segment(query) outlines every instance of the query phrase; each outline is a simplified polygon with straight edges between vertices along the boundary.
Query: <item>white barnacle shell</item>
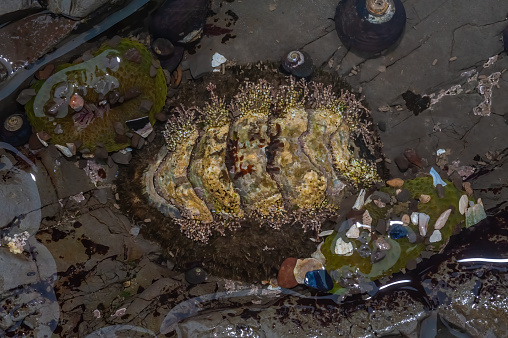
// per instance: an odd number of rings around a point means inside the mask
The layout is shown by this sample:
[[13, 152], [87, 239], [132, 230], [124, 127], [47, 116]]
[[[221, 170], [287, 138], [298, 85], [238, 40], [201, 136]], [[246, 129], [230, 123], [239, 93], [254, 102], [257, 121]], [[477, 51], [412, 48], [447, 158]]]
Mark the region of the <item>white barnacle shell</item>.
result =
[[411, 215], [411, 223], [414, 225], [418, 225], [419, 218], [418, 214], [420, 213], [417, 212], [413, 212]]
[[421, 236], [425, 236], [427, 233], [428, 224], [430, 219], [430, 216], [424, 213], [419, 213], [418, 218], [419, 231]]
[[360, 223], [356, 222], [358, 223], [354, 223], [346, 233], [346, 237], [350, 238], [354, 238], [355, 239], [359, 237], [360, 231], [358, 225]]
[[429, 240], [430, 243], [438, 242], [442, 240], [442, 235], [440, 231], [438, 230], [434, 230], [434, 231], [430, 237]]
[[349, 256], [353, 254], [353, 246], [351, 242], [346, 243], [342, 238], [338, 238], [338, 239], [335, 244], [334, 253], [338, 255], [342, 255]]
[[438, 230], [443, 228], [445, 225], [447, 221], [452, 210], [453, 209], [448, 209], [442, 213], [436, 221], [434, 227], [434, 229]]
[[361, 190], [356, 200], [354, 206], [353, 204], [353, 209], [359, 210], [363, 207], [365, 199], [365, 189], [361, 189]]

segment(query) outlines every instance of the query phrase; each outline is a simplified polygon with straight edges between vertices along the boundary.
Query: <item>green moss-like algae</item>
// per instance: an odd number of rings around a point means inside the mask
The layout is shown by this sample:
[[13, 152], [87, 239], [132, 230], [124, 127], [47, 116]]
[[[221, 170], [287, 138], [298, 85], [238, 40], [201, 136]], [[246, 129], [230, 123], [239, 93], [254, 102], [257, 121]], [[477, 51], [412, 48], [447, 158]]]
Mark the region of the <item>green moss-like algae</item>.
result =
[[[38, 81], [32, 86], [36, 91], [37, 95], [25, 105], [26, 114], [31, 124], [38, 132], [43, 130], [51, 136], [51, 143], [64, 145], [71, 142], [82, 142], [82, 148], [87, 148], [93, 151], [98, 144], [102, 144], [109, 151], [115, 151], [130, 145], [126, 143], [119, 143], [115, 141], [116, 134], [113, 126], [114, 122], [119, 122], [125, 125], [125, 121], [143, 117], [148, 114], [151, 123], [155, 123], [155, 116], [162, 108], [166, 99], [167, 88], [163, 72], [160, 67], [155, 68], [155, 76], [150, 76], [151, 68], [156, 65], [151, 54], [141, 43], [128, 39], [123, 39], [113, 48], [105, 42], [94, 54], [94, 58], [74, 65], [65, 64], [57, 67], [58, 71], [45, 81]], [[115, 89], [120, 96], [125, 96], [129, 90], [135, 89], [140, 93], [136, 97], [114, 104], [104, 116], [95, 118], [86, 128], [77, 128], [74, 122], [72, 109], [68, 107], [68, 113], [61, 117], [49, 117], [42, 113], [47, 107], [48, 99], [53, 97], [56, 86], [62, 83], [62, 79], [69, 84], [69, 88], [80, 90], [85, 102], [98, 106], [101, 99], [94, 87], [90, 88], [91, 78], [111, 77], [119, 85]], [[140, 55], [139, 62], [131, 61], [124, 57], [124, 53], [134, 48]], [[115, 66], [107, 67], [103, 64], [105, 58], [100, 55], [119, 60]], [[152, 105], [148, 113], [140, 111], [140, 104], [144, 101], [150, 101]], [[63, 132], [55, 134], [55, 127], [59, 123]], [[33, 106], [36, 101], [39, 107]], [[36, 98], [39, 94], [44, 97]]]
[[[464, 216], [459, 213], [458, 206], [459, 200], [463, 193], [455, 188], [451, 182], [446, 181], [444, 198], [438, 198], [431, 176], [427, 176], [405, 181], [403, 188], [409, 190], [412, 199], [418, 199], [422, 193], [431, 196], [431, 200], [427, 203], [418, 203], [418, 212], [424, 213], [430, 216], [427, 234], [424, 239], [411, 244], [407, 237], [395, 240], [388, 237], [384, 238], [390, 243], [391, 247], [385, 258], [375, 264], [371, 263], [370, 257], [362, 258], [355, 249], [351, 256], [337, 255], [333, 252], [336, 240], [341, 238], [352, 243], [354, 248], [358, 248], [362, 244], [356, 239], [349, 239], [344, 235], [347, 230], [340, 234], [336, 232], [326, 238], [321, 248], [326, 260], [325, 268], [329, 271], [347, 268], [351, 271], [357, 271], [364, 277], [373, 280], [396, 273], [405, 268], [408, 262], [418, 258], [422, 251], [429, 250], [437, 252], [444, 247], [458, 225], [464, 222]], [[372, 202], [363, 207], [372, 216], [373, 232], [379, 219], [389, 220], [389, 216], [400, 216], [405, 213], [409, 215], [407, 203], [399, 203], [393, 206], [389, 205], [381, 209]], [[426, 245], [423, 240], [432, 234], [434, 230], [434, 224], [441, 214], [448, 209], [453, 209], [445, 225], [441, 230], [442, 240], [438, 242]], [[396, 188], [385, 187], [380, 190], [394, 196]], [[412, 231], [419, 235], [418, 225], [409, 224], [408, 227]], [[343, 290], [337, 282], [332, 292]], [[370, 239], [369, 248], [374, 251], [374, 241]], [[378, 232], [376, 236], [381, 236]]]

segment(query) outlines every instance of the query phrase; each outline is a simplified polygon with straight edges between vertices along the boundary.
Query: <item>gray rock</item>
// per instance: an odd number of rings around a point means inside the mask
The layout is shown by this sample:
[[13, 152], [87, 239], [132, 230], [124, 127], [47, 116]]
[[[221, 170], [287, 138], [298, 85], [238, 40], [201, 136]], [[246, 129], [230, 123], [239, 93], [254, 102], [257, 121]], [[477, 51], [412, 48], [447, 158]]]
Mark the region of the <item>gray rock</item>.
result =
[[47, 9], [56, 14], [60, 14], [75, 17], [82, 18], [87, 16], [92, 13], [98, 9], [102, 6], [111, 2], [115, 3], [119, 1], [101, 0], [64, 0], [66, 1], [58, 0], [47, 0]]
[[199, 53], [190, 59], [188, 64], [190, 69], [191, 74], [194, 79], [200, 78], [206, 74], [211, 72], [213, 69], [211, 65], [212, 57], [214, 53], [210, 51], [211, 52], [207, 52]]
[[439, 184], [437, 184], [435, 188], [437, 194], [439, 198], [444, 198], [445, 194], [445, 191], [443, 185]]
[[384, 192], [378, 191], [376, 191], [370, 195], [370, 198], [373, 200], [378, 200], [386, 204], [391, 202], [391, 198], [390, 195]]
[[126, 165], [129, 164], [130, 160], [132, 159], [132, 155], [130, 151], [125, 150], [121, 150], [111, 155], [111, 158], [115, 163], [120, 164]]
[[408, 201], [410, 197], [410, 193], [409, 190], [405, 189], [402, 189], [396, 196], [397, 200], [400, 202], [404, 203]]

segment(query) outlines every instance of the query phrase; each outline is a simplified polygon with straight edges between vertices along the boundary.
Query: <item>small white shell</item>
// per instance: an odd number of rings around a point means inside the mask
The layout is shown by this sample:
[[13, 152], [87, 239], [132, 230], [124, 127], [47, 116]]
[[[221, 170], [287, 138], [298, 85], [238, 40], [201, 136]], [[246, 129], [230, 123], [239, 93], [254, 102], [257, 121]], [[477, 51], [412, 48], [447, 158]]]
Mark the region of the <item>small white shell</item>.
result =
[[320, 232], [318, 236], [321, 237], [325, 237], [330, 235], [335, 231], [333, 230], [325, 230], [321, 232]]
[[464, 194], [465, 195], [462, 195], [459, 201], [459, 211], [461, 215], [464, 215], [466, 210], [468, 206], [468, 196]]
[[438, 230], [443, 228], [445, 225], [447, 221], [452, 210], [450, 209], [448, 209], [442, 213], [436, 221], [434, 227], [434, 229]]
[[369, 229], [371, 225], [373, 220], [368, 210], [366, 210], [362, 216], [362, 220], [363, 224], [369, 226]]
[[212, 57], [212, 58], [211, 66], [214, 68], [219, 66], [227, 61], [227, 59], [222, 55], [218, 53], [215, 53]]
[[365, 199], [365, 190], [363, 189], [362, 188], [356, 200], [354, 206], [353, 204], [353, 209], [359, 210], [363, 207]]
[[336, 242], [334, 250], [334, 253], [338, 255], [343, 255], [348, 256], [352, 255], [353, 251], [353, 246], [351, 242], [347, 243], [341, 238], [339, 238]]
[[36, 133], [36, 136], [44, 147], [48, 147], [48, 143], [42, 139], [41, 138], [39, 135], [39, 133]]
[[419, 231], [421, 236], [426, 236], [427, 232], [428, 225], [430, 218], [430, 216], [424, 213], [419, 213], [418, 218]]
[[354, 238], [355, 239], [359, 237], [360, 231], [358, 227], [358, 223], [359, 225], [358, 221], [357, 223], [353, 224], [350, 228], [346, 233], [346, 237], [350, 238]]
[[419, 224], [418, 221], [418, 217], [419, 217], [417, 212], [413, 212], [411, 215], [411, 222], [413, 225], [417, 225]]
[[434, 230], [434, 231], [430, 237], [429, 240], [430, 243], [438, 242], [442, 240], [442, 235], [440, 231], [438, 230]]
[[58, 144], [55, 144], [55, 146], [61, 153], [67, 157], [72, 157], [73, 155], [70, 149], [66, 147]]

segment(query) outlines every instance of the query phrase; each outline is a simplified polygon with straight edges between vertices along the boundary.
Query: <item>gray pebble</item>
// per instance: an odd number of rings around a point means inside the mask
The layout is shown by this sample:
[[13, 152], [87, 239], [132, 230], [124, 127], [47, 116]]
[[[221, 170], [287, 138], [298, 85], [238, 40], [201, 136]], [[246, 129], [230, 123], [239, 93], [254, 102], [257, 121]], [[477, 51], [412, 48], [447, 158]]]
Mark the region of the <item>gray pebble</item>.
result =
[[445, 192], [444, 188], [441, 184], [437, 184], [435, 188], [438, 196], [440, 198], [444, 198], [445, 194]]

